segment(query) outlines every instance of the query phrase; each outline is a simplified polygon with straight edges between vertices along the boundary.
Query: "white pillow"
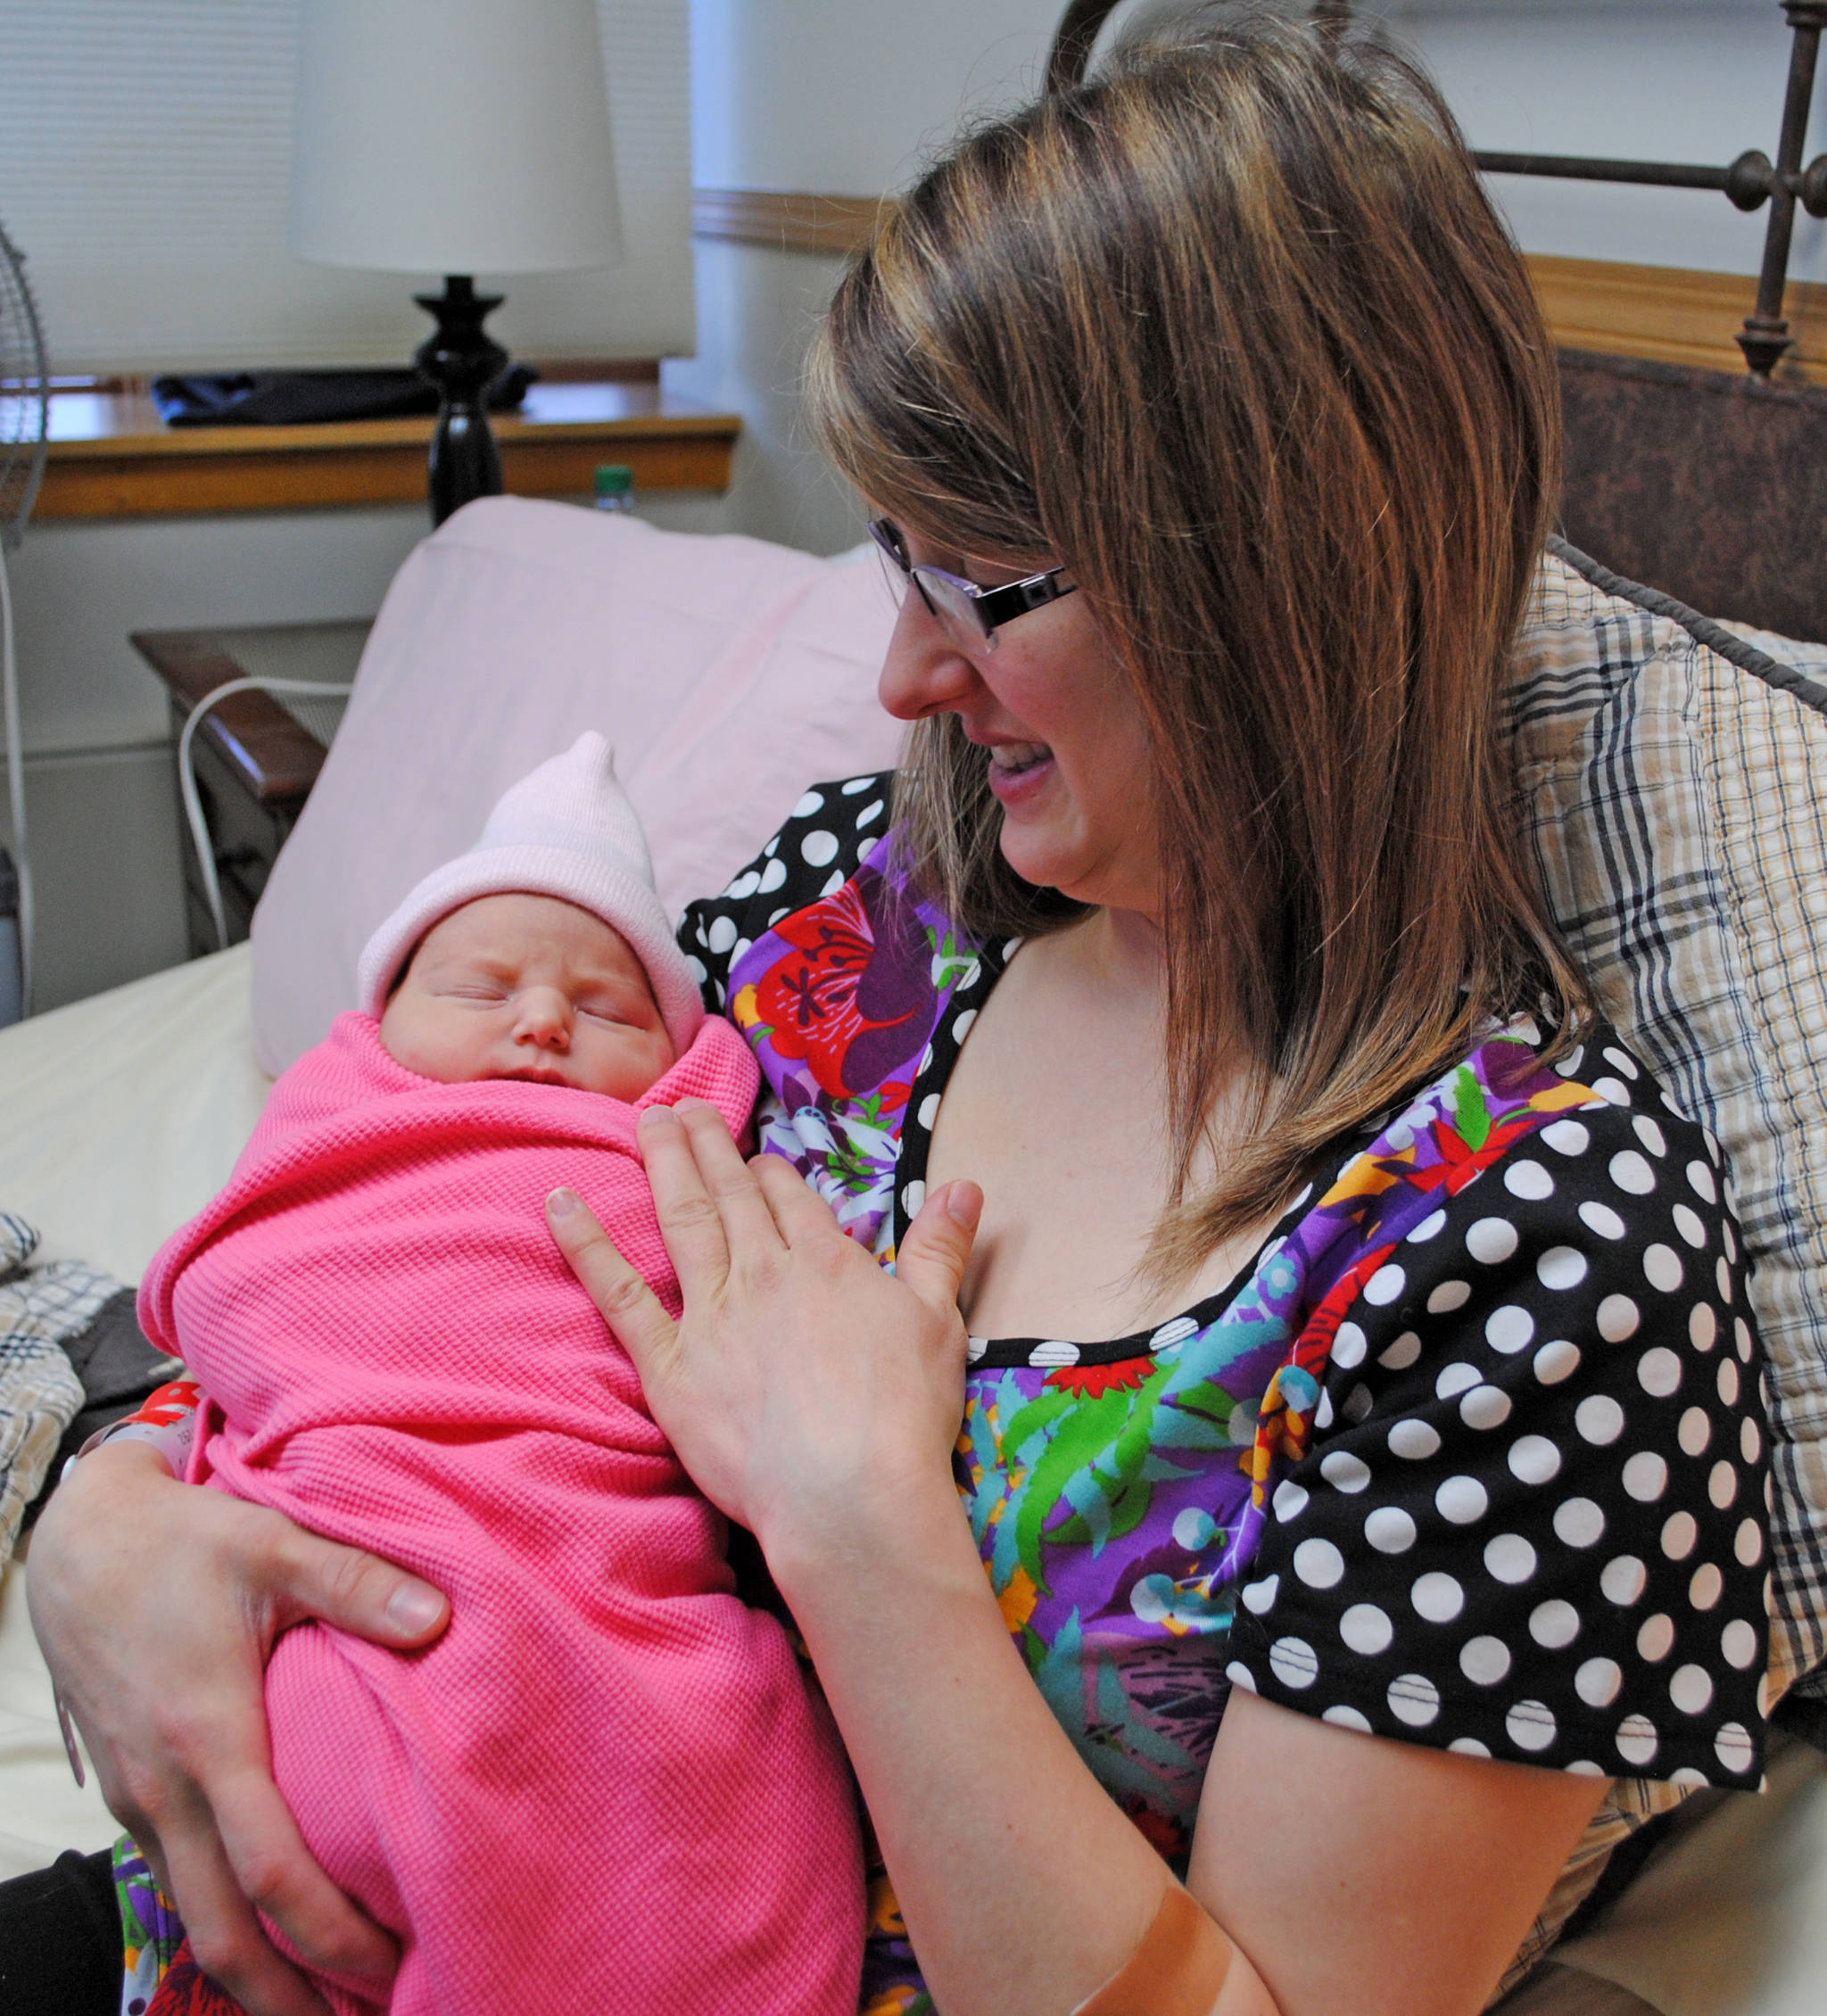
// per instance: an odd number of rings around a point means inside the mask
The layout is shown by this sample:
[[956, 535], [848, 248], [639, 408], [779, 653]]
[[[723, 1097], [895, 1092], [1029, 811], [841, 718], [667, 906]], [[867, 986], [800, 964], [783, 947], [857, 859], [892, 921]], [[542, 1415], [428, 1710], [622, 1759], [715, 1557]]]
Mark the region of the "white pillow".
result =
[[891, 765], [902, 730], [878, 704], [874, 685], [895, 612], [878, 564], [864, 550], [831, 561], [746, 538], [666, 533], [640, 521], [548, 502], [499, 497], [467, 506], [412, 553], [392, 584], [364, 655], [347, 715], [304, 812], [278, 859], [253, 920], [255, 1037], [261, 1065], [275, 1074], [324, 1036], [335, 1014], [355, 1004], [355, 963], [368, 935], [422, 873], [471, 845], [501, 790], [591, 727], [616, 745], [619, 773], [647, 829], [661, 896], [670, 912], [722, 888], [784, 818], [808, 781]]

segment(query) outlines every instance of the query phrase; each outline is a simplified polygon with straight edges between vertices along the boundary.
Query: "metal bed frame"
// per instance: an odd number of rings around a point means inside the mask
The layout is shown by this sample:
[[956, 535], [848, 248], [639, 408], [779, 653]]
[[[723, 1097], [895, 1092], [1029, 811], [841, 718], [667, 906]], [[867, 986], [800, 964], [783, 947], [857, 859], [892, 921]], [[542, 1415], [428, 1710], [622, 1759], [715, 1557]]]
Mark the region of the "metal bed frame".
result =
[[[1804, 169], [1802, 161], [1823, 29], [1827, 27], [1827, 0], [1779, 0], [1793, 34], [1776, 161], [1759, 150], [1747, 150], [1726, 167], [1480, 151], [1473, 158], [1483, 171], [1716, 191], [1746, 213], [1771, 204], [1756, 303], [1736, 338], [1750, 371], [1766, 381], [1794, 342], [1782, 311], [1797, 202], [1814, 218], [1827, 217], [1827, 154], [1819, 155]], [[1082, 82], [1098, 33], [1123, 0], [1070, 0], [1049, 54], [1046, 88], [1056, 92]], [[1314, 0], [1311, 17], [1335, 34], [1352, 19], [1352, 0]]]

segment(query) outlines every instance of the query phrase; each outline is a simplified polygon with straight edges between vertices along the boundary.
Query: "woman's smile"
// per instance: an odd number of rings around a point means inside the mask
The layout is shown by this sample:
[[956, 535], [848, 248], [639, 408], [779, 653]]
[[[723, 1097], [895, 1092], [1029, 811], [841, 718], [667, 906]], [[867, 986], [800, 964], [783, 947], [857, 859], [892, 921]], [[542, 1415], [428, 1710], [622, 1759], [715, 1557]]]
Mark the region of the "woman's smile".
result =
[[991, 789], [1006, 810], [1029, 805], [1043, 792], [1054, 773], [1053, 752], [1046, 744], [1037, 742], [1013, 742], [989, 745], [989, 778]]

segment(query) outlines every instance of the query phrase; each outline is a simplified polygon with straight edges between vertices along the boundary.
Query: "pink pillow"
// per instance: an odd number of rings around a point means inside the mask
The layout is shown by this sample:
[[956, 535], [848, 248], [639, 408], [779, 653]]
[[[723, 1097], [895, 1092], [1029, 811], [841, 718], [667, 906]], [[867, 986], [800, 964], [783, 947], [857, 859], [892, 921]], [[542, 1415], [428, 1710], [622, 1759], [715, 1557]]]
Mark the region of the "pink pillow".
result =
[[864, 552], [828, 560], [743, 537], [685, 535], [566, 505], [503, 497], [470, 505], [415, 549], [393, 581], [365, 652], [347, 715], [302, 816], [278, 859], [253, 921], [253, 1014], [259, 1058], [275, 1074], [325, 1035], [336, 1012], [354, 1005], [356, 961], [369, 934], [424, 872], [471, 845], [500, 791], [590, 727], [616, 745], [618, 773], [646, 826], [661, 896], [670, 913], [723, 887], [789, 811], [808, 781], [892, 764], [902, 731], [876, 701], [875, 681], [894, 616], [877, 562]]

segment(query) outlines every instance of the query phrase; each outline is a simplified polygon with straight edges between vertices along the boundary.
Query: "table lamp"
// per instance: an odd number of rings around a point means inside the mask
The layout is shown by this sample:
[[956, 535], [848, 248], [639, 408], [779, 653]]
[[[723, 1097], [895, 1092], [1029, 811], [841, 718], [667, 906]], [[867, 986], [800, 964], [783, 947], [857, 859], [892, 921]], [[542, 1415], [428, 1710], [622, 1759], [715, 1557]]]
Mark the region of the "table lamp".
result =
[[305, 0], [302, 11], [289, 244], [295, 256], [321, 264], [445, 276], [443, 293], [414, 296], [437, 324], [414, 360], [442, 395], [428, 475], [434, 525], [475, 496], [500, 493], [503, 483], [484, 395], [508, 359], [483, 326], [503, 297], [477, 293], [474, 276], [557, 270], [614, 263], [623, 253], [612, 145], [595, 0]]

